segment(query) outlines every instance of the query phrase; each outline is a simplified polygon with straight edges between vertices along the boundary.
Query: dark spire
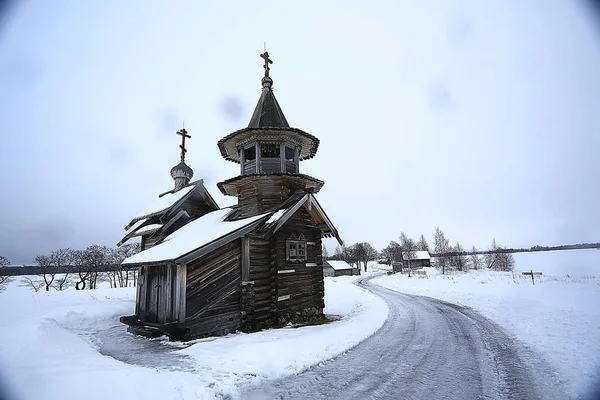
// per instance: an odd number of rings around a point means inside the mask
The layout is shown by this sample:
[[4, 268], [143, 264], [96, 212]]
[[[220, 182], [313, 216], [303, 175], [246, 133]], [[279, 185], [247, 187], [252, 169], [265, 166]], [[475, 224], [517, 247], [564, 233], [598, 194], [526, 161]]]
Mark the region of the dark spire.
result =
[[269, 57], [267, 50], [259, 56], [264, 59], [264, 64], [265, 74], [261, 81], [263, 88], [262, 93], [248, 126], [250, 128], [269, 127], [288, 128], [289, 125], [276, 99], [272, 90], [273, 81], [269, 75], [270, 69], [269, 64], [274, 63]]
[[185, 139], [191, 137], [184, 128], [175, 133], [183, 138], [180, 146], [180, 163], [171, 169], [170, 173], [175, 182], [173, 183], [175, 184], [174, 191], [176, 192], [178, 191], [187, 185], [193, 176], [193, 171], [190, 167], [185, 164], [185, 155], [187, 151], [185, 147]]

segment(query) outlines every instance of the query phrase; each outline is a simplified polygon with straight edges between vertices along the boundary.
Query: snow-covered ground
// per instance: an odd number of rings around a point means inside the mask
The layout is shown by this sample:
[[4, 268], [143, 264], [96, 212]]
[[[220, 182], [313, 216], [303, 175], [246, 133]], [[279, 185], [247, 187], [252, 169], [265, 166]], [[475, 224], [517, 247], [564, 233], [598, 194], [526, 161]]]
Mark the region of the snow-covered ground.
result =
[[375, 332], [387, 318], [387, 307], [382, 300], [352, 283], [357, 277], [325, 278], [326, 314], [342, 317], [339, 321], [324, 325], [270, 330], [251, 334], [237, 334], [197, 341], [192, 346], [160, 340], [150, 340], [127, 334], [124, 326], [118, 323], [118, 316], [131, 314], [134, 308], [135, 292], [133, 288], [33, 293], [14, 282], [0, 297], [0, 381], [6, 381], [18, 399], [87, 399], [125, 398], [142, 399], [208, 399], [238, 396], [241, 387], [299, 372], [315, 364], [344, 352]]
[[[542, 354], [559, 373], [558, 379], [568, 392], [574, 395], [585, 393], [589, 385], [600, 380], [600, 271], [596, 270], [594, 275], [589, 269], [545, 267], [537, 263], [518, 262], [516, 273], [506, 273], [487, 271], [456, 272], [445, 275], [433, 268], [427, 268], [427, 278], [397, 274], [374, 279], [373, 283], [405, 293], [432, 297], [473, 308], [502, 326], [526, 345]], [[544, 276], [536, 277], [535, 287], [530, 277], [520, 274], [525, 268], [543, 272]]]

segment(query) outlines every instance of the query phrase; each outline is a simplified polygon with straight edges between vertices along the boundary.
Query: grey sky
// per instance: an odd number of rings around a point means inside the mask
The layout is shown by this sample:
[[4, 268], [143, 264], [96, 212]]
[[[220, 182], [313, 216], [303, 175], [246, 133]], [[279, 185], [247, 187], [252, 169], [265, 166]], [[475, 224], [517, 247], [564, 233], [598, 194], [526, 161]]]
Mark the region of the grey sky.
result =
[[485, 248], [494, 236], [501, 246], [522, 246], [599, 240], [600, 140], [600, 32], [577, 2], [553, 0], [523, 1], [423, 1], [331, 2], [186, 2], [23, 2], [0, 32], [0, 185], [0, 253], [15, 263], [30, 263], [35, 255], [61, 247], [82, 248], [92, 243], [115, 245], [128, 221], [159, 194], [173, 187], [168, 170], [178, 162], [178, 137], [174, 134], [184, 119], [191, 136], [187, 161], [222, 206], [236, 202], [219, 194], [216, 183], [239, 174], [238, 165], [221, 159], [216, 143], [221, 137], [246, 125], [260, 94], [262, 44], [265, 40], [274, 62], [271, 71], [275, 92], [290, 124], [317, 136], [322, 142], [315, 159], [301, 163], [301, 171], [327, 182], [318, 197], [346, 242], [369, 241], [379, 249], [404, 231], [415, 238], [423, 232], [431, 242], [435, 226], [439, 225], [453, 241]]

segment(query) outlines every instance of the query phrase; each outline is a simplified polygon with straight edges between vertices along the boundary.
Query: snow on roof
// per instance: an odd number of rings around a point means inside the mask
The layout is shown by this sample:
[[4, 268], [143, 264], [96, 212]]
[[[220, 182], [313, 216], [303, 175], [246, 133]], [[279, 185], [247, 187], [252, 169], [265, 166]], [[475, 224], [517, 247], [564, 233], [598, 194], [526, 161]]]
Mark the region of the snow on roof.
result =
[[241, 228], [269, 214], [264, 214], [240, 220], [225, 222], [225, 218], [231, 211], [230, 207], [211, 212], [185, 225], [170, 235], [161, 243], [144, 251], [134, 255], [124, 260], [122, 264], [132, 264], [157, 262], [176, 259]]
[[131, 232], [135, 231], [138, 227], [144, 223], [147, 219], [141, 219], [136, 222], [128, 229], [125, 230], [129, 230]]
[[150, 224], [145, 226], [144, 226], [136, 231], [136, 234], [141, 234], [156, 230], [164, 225], [158, 224]]
[[327, 260], [326, 262], [335, 270], [341, 270], [348, 269], [352, 269], [352, 268], [347, 262], [338, 260]]
[[266, 224], [277, 222], [287, 210], [288, 209], [281, 209], [277, 211], [266, 221]]
[[[413, 257], [410, 259], [417, 260], [422, 260], [429, 259], [431, 258], [429, 253], [427, 252], [429, 251], [414, 251], [413, 253]], [[405, 258], [407, 254], [407, 252], [403, 252], [402, 254], [403, 258]]]
[[175, 193], [169, 193], [162, 196], [157, 199], [151, 204], [147, 207], [138, 213], [134, 219], [148, 217], [152, 215], [157, 214], [166, 210], [172, 206], [197, 186], [192, 185], [183, 188]]

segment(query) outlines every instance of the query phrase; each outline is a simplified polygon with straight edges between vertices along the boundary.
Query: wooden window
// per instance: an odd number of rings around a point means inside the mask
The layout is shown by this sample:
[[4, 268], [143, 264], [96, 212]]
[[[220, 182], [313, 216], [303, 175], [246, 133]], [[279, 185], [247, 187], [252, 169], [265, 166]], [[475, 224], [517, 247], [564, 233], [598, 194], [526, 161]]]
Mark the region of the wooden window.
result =
[[287, 239], [287, 259], [290, 261], [306, 261], [306, 241], [302, 240], [297, 240]]

